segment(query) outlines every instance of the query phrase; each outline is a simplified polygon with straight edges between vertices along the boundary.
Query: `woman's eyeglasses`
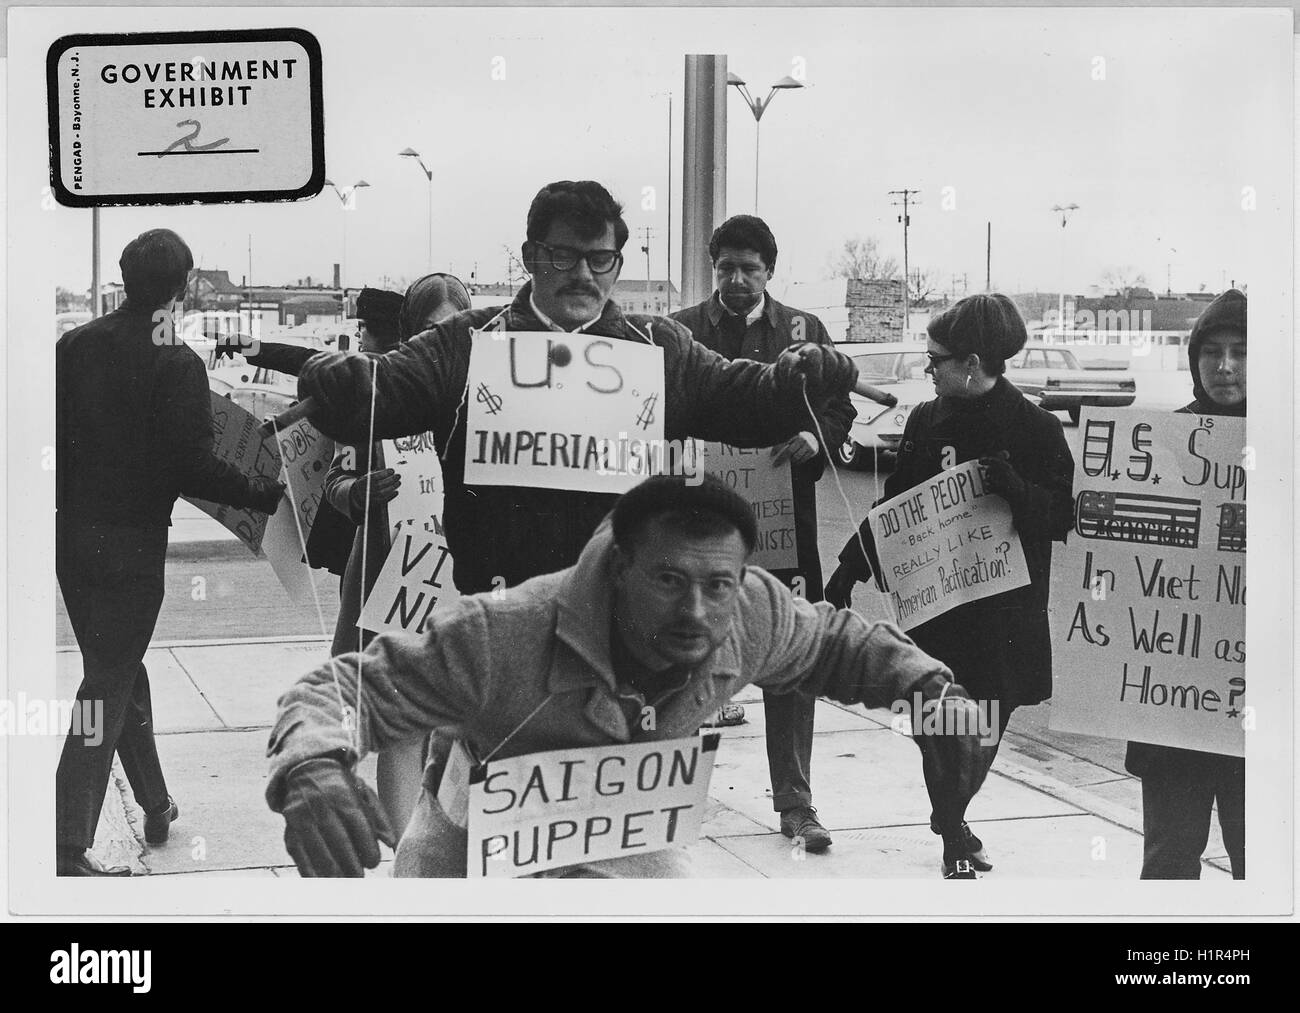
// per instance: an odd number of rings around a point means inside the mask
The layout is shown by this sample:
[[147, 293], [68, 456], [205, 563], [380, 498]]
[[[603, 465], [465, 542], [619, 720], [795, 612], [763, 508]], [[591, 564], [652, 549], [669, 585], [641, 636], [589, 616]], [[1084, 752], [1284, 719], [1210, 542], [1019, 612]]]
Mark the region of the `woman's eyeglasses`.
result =
[[534, 245], [546, 251], [552, 267], [559, 271], [569, 271], [576, 267], [580, 260], [585, 260], [592, 274], [597, 275], [608, 273], [623, 261], [622, 254], [615, 250], [596, 250], [582, 251], [566, 246], [553, 247], [537, 240]]
[[940, 363], [957, 358], [956, 354], [935, 355], [930, 353], [926, 353], [926, 357], [928, 361], [927, 371], [933, 371]]

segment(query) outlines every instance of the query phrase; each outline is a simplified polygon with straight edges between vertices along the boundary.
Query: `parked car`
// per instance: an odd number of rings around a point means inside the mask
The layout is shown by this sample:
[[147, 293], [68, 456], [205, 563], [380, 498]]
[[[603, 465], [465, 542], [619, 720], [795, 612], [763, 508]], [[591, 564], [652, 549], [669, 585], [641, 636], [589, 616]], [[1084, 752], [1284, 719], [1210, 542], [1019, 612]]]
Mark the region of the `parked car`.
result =
[[1127, 371], [1084, 369], [1072, 351], [1067, 348], [1039, 343], [1029, 343], [1007, 363], [1006, 378], [1028, 397], [1036, 398], [1043, 409], [1051, 411], [1067, 411], [1072, 421], [1078, 424], [1082, 406], [1126, 407], [1135, 402], [1136, 386], [1132, 374]]
[[73, 329], [89, 322], [92, 318], [90, 311], [73, 310], [56, 313], [56, 339]]
[[858, 367], [860, 380], [896, 397], [898, 402], [894, 408], [888, 408], [857, 394], [849, 395], [858, 413], [845, 442], [838, 450], [837, 462], [850, 469], [863, 469], [874, 466], [883, 454], [889, 456], [896, 454], [908, 415], [917, 404], [933, 398], [933, 385], [925, 370], [927, 363], [924, 344], [891, 342], [866, 344], [838, 345], [838, 350], [851, 357]]

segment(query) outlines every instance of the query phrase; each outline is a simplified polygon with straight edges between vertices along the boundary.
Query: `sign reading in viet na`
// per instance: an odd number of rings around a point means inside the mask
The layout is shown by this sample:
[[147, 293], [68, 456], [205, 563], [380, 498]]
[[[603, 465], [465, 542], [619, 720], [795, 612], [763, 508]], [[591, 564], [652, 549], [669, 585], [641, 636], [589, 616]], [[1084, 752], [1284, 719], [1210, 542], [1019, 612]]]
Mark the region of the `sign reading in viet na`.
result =
[[290, 200], [316, 196], [325, 184], [320, 45], [311, 34], [298, 28], [221, 31], [70, 35], [57, 40], [46, 55], [52, 187], [57, 202], [71, 207]]
[[698, 838], [719, 738], [712, 733], [697, 737], [550, 751], [491, 761], [470, 773], [467, 870], [470, 878], [513, 878], [587, 862], [636, 855], [693, 844]]
[[580, 333], [487, 331], [474, 334], [468, 375], [465, 480], [468, 485], [506, 485], [616, 493], [625, 492], [657, 469], [664, 446], [664, 351], [659, 346]]
[[1249, 458], [1243, 418], [1087, 408], [1081, 422], [1083, 454], [1075, 461], [1075, 530], [1067, 544], [1054, 546], [1049, 614], [1052, 640], [1054, 687], [1050, 723], [1053, 729], [1242, 756], [1250, 711], [1245, 703], [1246, 485]]
[[970, 461], [946, 471], [872, 509], [868, 515], [882, 570], [877, 575], [881, 588], [889, 594], [900, 625], [906, 631], [957, 606], [1027, 585], [1030, 580], [1019, 536], [1014, 528], [1008, 503], [985, 488], [978, 462]]

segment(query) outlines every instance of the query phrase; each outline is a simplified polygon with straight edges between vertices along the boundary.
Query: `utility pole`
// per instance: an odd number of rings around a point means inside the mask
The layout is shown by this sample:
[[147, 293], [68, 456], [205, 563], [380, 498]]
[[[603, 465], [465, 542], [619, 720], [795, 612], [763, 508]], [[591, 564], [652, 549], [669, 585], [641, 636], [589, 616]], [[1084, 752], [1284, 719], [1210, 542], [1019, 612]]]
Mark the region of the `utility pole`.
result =
[[672, 95], [669, 92], [668, 99], [667, 191], [667, 236], [665, 244], [666, 254], [666, 288], [667, 312], [672, 313], [671, 253], [672, 243], [671, 229], [672, 225], [672, 133], [673, 112]]
[[909, 263], [908, 230], [910, 225], [909, 204], [920, 202], [913, 197], [920, 191], [912, 189], [905, 188], [901, 190], [889, 191], [890, 196], [901, 197], [901, 201], [896, 200], [892, 203], [896, 206], [902, 206], [904, 212], [898, 216], [898, 221], [903, 224], [904, 242], [904, 317], [903, 340], [907, 340], [910, 330]]
[[985, 293], [991, 292], [991, 221], [986, 223], [986, 278]]
[[1061, 245], [1061, 279], [1060, 292], [1058, 298], [1058, 327], [1061, 333], [1061, 341], [1064, 341], [1065, 317], [1064, 311], [1065, 281], [1065, 238], [1064, 231], [1067, 224], [1069, 213], [1079, 208], [1074, 202], [1067, 205], [1054, 205], [1052, 211], [1061, 213], [1061, 226], [1062, 230]]
[[650, 241], [654, 234], [653, 227], [645, 226], [640, 229], [640, 232], [642, 241], [641, 250], [646, 256], [647, 273], [646, 277], [647, 285], [647, 294], [649, 291], [649, 283], [651, 279], [651, 270]]
[[100, 276], [100, 207], [92, 207], [92, 259], [91, 314], [93, 320], [102, 315], [102, 310], [100, 294], [101, 281]]

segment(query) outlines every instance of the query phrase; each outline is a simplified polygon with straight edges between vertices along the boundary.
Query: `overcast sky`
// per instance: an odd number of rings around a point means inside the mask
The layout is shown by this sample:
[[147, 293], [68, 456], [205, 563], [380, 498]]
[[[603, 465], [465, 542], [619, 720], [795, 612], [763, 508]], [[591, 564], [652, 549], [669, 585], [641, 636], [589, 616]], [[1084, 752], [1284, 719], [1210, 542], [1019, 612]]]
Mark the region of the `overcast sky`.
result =
[[[789, 280], [818, 280], [846, 237], [874, 236], [901, 261], [902, 235], [887, 190], [920, 189], [910, 237], [912, 265], [968, 277], [973, 291], [984, 283], [985, 222], [992, 221], [994, 287], [1056, 290], [1062, 276], [1062, 232], [1052, 204], [1079, 203], [1066, 231], [1065, 285], [1081, 292], [1112, 267], [1131, 265], [1163, 292], [1168, 264], [1174, 290], [1219, 289], [1223, 279], [1248, 280], [1260, 251], [1251, 231], [1279, 197], [1257, 189], [1258, 211], [1242, 211], [1242, 195], [1292, 150], [1277, 128], [1290, 113], [1288, 61], [1262, 59], [1265, 24], [1240, 11], [858, 10], [294, 10], [181, 11], [165, 25], [157, 12], [76, 10], [53, 33], [295, 25], [314, 32], [323, 49], [327, 174], [340, 184], [367, 179], [353, 212], [343, 212], [332, 191], [296, 204], [103, 211], [104, 280], [116, 280], [120, 248], [146, 227], [170, 226], [187, 238], [203, 267], [227, 269], [236, 283], [247, 271], [250, 232], [255, 283], [327, 278], [347, 243], [347, 281], [354, 285], [424, 273], [428, 187], [416, 164], [396, 152], [414, 146], [434, 171], [434, 257], [437, 267], [487, 281], [505, 278], [505, 246], [519, 250], [528, 202], [541, 184], [557, 178], [598, 178], [625, 202], [632, 232], [652, 226], [653, 274], [663, 275], [667, 216], [668, 94], [674, 95], [673, 198], [679, 203], [684, 53], [722, 53], [756, 93], [793, 70], [806, 69], [807, 89], [779, 94], [763, 120], [760, 208], [782, 248], [777, 272]], [[752, 212], [755, 122], [738, 95], [729, 96], [728, 212]], [[53, 216], [61, 286], [89, 287], [89, 211], [59, 208]], [[636, 238], [628, 244], [624, 278], [645, 277], [645, 261]], [[680, 203], [673, 210], [673, 277], [680, 278]], [[641, 210], [643, 187], [656, 187], [656, 211]], [[505, 57], [505, 80], [492, 80], [493, 58]], [[1105, 80], [1094, 79], [1098, 56], [1105, 59]], [[944, 209], [944, 186], [957, 206]]]

